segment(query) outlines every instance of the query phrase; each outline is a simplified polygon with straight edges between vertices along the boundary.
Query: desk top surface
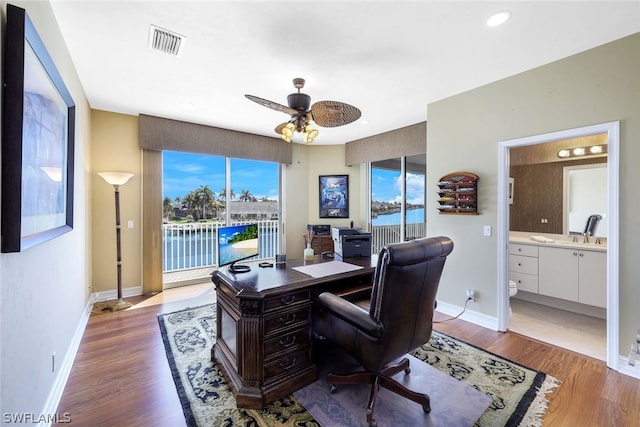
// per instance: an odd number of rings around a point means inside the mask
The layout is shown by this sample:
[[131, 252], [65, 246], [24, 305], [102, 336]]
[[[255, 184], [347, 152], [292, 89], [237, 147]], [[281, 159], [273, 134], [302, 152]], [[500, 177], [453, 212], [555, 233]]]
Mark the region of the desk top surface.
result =
[[[273, 291], [280, 291], [283, 287], [291, 288], [312, 286], [337, 280], [371, 274], [376, 270], [377, 256], [357, 258], [336, 259], [326, 258], [316, 254], [313, 261], [305, 261], [301, 259], [287, 260], [285, 266], [259, 267], [259, 262], [245, 263], [252, 269], [247, 272], [235, 273], [231, 272], [228, 267], [222, 267], [213, 274], [212, 279], [216, 285], [230, 287], [237, 295], [241, 294], [245, 297], [261, 298], [269, 294]], [[333, 261], [346, 263], [361, 267], [360, 269], [328, 275], [321, 277], [314, 277], [299, 271], [294, 268], [309, 265], [316, 265], [322, 263], [328, 263]]]

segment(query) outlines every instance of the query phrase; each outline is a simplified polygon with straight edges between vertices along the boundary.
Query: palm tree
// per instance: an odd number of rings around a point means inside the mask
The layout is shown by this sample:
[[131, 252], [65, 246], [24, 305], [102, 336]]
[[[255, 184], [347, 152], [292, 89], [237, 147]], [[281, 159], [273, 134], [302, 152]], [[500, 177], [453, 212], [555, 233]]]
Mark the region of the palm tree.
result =
[[174, 205], [170, 198], [169, 197], [165, 197], [163, 201], [163, 217], [169, 219], [171, 219], [174, 215]]
[[242, 190], [240, 195], [239, 200], [243, 202], [248, 202], [253, 201], [255, 200], [255, 196], [251, 195], [250, 190]]
[[[226, 201], [226, 188], [222, 188], [218, 195], [218, 199], [221, 201]], [[231, 189], [230, 192], [230, 198], [231, 200], [235, 199], [235, 193], [233, 189]]]
[[207, 208], [210, 208], [212, 211], [212, 204], [215, 199], [215, 195], [208, 185], [203, 185], [195, 191], [196, 196], [198, 200], [202, 210], [202, 218], [205, 219], [207, 218]]

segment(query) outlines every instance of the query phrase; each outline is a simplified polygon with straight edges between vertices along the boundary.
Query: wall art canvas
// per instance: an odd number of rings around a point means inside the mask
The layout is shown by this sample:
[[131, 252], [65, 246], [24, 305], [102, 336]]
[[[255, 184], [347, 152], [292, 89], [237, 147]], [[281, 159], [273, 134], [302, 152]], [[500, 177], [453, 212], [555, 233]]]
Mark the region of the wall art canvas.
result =
[[320, 218], [349, 218], [349, 212], [348, 177], [348, 175], [324, 175], [319, 177], [320, 210], [319, 215]]

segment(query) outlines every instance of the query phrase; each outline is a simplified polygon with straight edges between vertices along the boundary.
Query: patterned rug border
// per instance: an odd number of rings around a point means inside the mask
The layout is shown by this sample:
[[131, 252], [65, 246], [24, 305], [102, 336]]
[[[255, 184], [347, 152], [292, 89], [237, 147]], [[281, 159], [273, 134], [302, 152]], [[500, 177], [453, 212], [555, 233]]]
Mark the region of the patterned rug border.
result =
[[541, 371], [537, 370], [475, 345], [467, 342], [462, 339], [454, 337], [439, 331], [434, 330], [433, 332], [452, 339], [462, 343], [477, 350], [522, 368], [536, 373], [532, 386], [522, 397], [516, 409], [508, 420], [506, 426], [518, 426], [525, 419], [530, 421], [525, 425], [542, 425], [542, 422], [532, 424], [532, 419], [540, 414], [545, 413], [549, 402], [545, 395], [553, 389], [560, 386], [561, 382], [554, 377]]
[[[532, 386], [522, 396], [515, 410], [509, 418], [505, 426], [518, 426], [525, 420], [527, 426], [542, 426], [541, 416], [546, 412], [549, 402], [545, 395], [560, 385], [560, 381], [550, 375], [506, 358], [488, 350], [441, 332], [433, 330], [433, 333], [440, 335], [501, 360], [536, 373]], [[197, 426], [197, 420], [194, 414], [176, 363], [177, 358], [173, 353], [169, 339], [167, 328], [163, 320], [164, 317], [190, 310], [196, 310], [217, 305], [210, 303], [196, 306], [192, 306], [166, 313], [161, 313], [157, 315], [161, 335], [171, 373], [179, 398], [187, 426]], [[422, 363], [429, 363], [424, 359]]]
[[198, 306], [188, 307], [171, 312], [158, 314], [157, 318], [159, 325], [164, 348], [167, 355], [172, 357], [167, 357], [169, 364], [171, 373], [178, 395], [186, 422], [188, 426], [197, 425], [195, 417], [192, 411], [191, 405], [185, 391], [176, 362], [176, 358], [169, 342], [168, 335], [165, 324], [162, 320], [162, 317], [189, 310], [201, 309], [216, 304], [204, 304]]

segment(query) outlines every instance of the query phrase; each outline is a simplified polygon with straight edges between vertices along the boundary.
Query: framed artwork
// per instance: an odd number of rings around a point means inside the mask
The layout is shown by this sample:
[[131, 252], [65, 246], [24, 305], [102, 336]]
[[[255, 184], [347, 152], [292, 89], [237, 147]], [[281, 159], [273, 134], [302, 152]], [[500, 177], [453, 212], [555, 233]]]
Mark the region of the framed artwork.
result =
[[73, 229], [73, 188], [75, 105], [56, 67], [25, 10], [11, 5], [7, 5], [7, 14], [5, 56], [2, 150], [2, 215], [1, 220], [2, 252], [18, 252], [68, 232]]
[[323, 175], [319, 177], [319, 218], [349, 218], [349, 213], [348, 177], [349, 175]]

